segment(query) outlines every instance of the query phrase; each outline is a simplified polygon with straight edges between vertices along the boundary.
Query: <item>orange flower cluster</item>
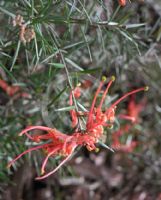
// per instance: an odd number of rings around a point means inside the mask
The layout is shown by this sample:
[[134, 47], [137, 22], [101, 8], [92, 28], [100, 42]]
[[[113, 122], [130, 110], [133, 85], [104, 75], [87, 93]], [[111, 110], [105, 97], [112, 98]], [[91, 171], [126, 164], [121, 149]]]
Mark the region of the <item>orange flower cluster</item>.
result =
[[[120, 6], [125, 6], [127, 2], [125, 1], [127, 0], [118, 0]], [[139, 0], [143, 2], [145, 0]]]
[[120, 7], [121, 6], [125, 6], [126, 4], [126, 0], [119, 0]]
[[121, 127], [119, 130], [112, 134], [112, 148], [118, 150], [125, 152], [133, 152], [133, 151], [138, 144], [138, 142], [136, 141], [131, 141], [130, 143], [126, 144], [124, 144], [120, 143], [120, 140], [121, 136], [127, 133], [132, 129], [134, 125], [139, 123], [140, 119], [140, 112], [144, 109], [146, 102], [146, 101], [144, 98], [141, 102], [137, 103], [136, 103], [134, 95], [132, 95], [130, 100], [128, 104], [127, 111], [127, 115], [120, 114], [119, 117], [119, 118], [127, 120], [129, 120], [133, 123], [129, 124], [127, 124]]
[[16, 96], [16, 98], [22, 97], [25, 98], [29, 98], [30, 96], [28, 93], [22, 92], [20, 87], [18, 86], [11, 86], [7, 84], [7, 82], [1, 79], [0, 80], [0, 88], [1, 88], [5, 91], [7, 95], [11, 97]]
[[[104, 111], [103, 112], [102, 107], [109, 89], [111, 85], [116, 78], [112, 76], [105, 90], [102, 95], [102, 97], [97, 107], [96, 105], [97, 97], [98, 97], [106, 80], [104, 77], [99, 86], [94, 96], [89, 112], [85, 112], [86, 120], [86, 125], [85, 130], [78, 130], [78, 128], [75, 129], [72, 135], [63, 134], [59, 130], [43, 126], [32, 126], [25, 129], [19, 134], [20, 136], [25, 135], [32, 141], [37, 142], [35, 143], [42, 144], [34, 147], [29, 149], [19, 155], [9, 163], [9, 167], [17, 160], [22, 156], [30, 152], [35, 150], [42, 149], [47, 153], [47, 155], [42, 164], [41, 171], [41, 176], [36, 178], [38, 180], [44, 179], [54, 173], [64, 164], [72, 157], [73, 153], [78, 146], [84, 146], [90, 151], [94, 150], [97, 151], [98, 149], [96, 146], [99, 141], [102, 137], [104, 132], [104, 127], [110, 127], [114, 124], [115, 118], [116, 106], [123, 100], [127, 97], [133, 94], [138, 92], [145, 91], [149, 88], [145, 87], [142, 87], [127, 93], [117, 100]], [[59, 165], [53, 170], [45, 174], [45, 168], [48, 160], [50, 156], [55, 156], [57, 155], [63, 156], [63, 158]], [[70, 112], [74, 128], [78, 122], [79, 113], [75, 112]], [[42, 130], [48, 133], [41, 135], [31, 135], [27, 132], [34, 130], [35, 129]], [[72, 92], [76, 98], [80, 98], [80, 91], [78, 87]], [[72, 95], [70, 95], [70, 104], [73, 105]], [[43, 144], [44, 141], [49, 143]]]

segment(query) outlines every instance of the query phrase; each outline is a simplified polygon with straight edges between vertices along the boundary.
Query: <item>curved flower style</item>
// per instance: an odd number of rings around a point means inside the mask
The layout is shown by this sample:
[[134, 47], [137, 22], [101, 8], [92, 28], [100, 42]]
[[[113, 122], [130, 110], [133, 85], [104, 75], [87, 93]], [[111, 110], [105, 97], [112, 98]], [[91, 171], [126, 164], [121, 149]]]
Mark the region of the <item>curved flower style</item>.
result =
[[[43, 179], [49, 176], [54, 173], [64, 164], [70, 159], [75, 149], [79, 146], [84, 146], [90, 151], [94, 150], [97, 151], [97, 147], [96, 146], [102, 136], [104, 131], [104, 127], [111, 127], [115, 120], [115, 116], [116, 106], [123, 100], [127, 97], [133, 94], [138, 92], [145, 91], [149, 88], [145, 87], [142, 87], [127, 93], [117, 100], [108, 108], [104, 111], [102, 111], [102, 107], [109, 89], [116, 77], [112, 76], [104, 92], [103, 93], [102, 97], [98, 106], [96, 106], [96, 101], [99, 94], [107, 78], [105, 78], [101, 81], [93, 99], [91, 107], [89, 112], [83, 113], [87, 116], [86, 127], [84, 131], [80, 130], [80, 131], [76, 128], [75, 132], [71, 135], [64, 134], [59, 131], [58, 130], [43, 126], [32, 126], [25, 129], [19, 134], [20, 136], [25, 135], [31, 140], [38, 143], [46, 141], [50, 141], [46, 144], [42, 144], [38, 146], [29, 149], [25, 151], [19, 155], [9, 163], [8, 168], [17, 160], [22, 156], [29, 152], [40, 149], [43, 149], [48, 154], [43, 162], [41, 169], [41, 173], [43, 176], [38, 177], [35, 179], [39, 180]], [[64, 158], [56, 168], [52, 171], [44, 175], [45, 172], [45, 167], [49, 158], [49, 157], [59, 155], [60, 155]], [[42, 130], [48, 133], [41, 135], [36, 135], [31, 136], [28, 132], [35, 129]], [[72, 97], [70, 94], [70, 104], [72, 104]], [[79, 113], [75, 112], [75, 116], [77, 119]], [[76, 120], [73, 117], [72, 120]]]
[[[19, 155], [8, 164], [8, 167], [10, 167], [14, 162], [27, 153], [28, 153], [35, 150], [42, 149], [47, 153], [47, 155], [42, 165], [41, 170], [41, 174], [44, 174], [45, 172], [45, 167], [49, 157], [57, 155], [61, 155], [65, 157], [66, 157], [53, 171], [49, 173], [42, 177], [38, 177], [37, 179], [41, 179], [46, 177], [50, 175], [59, 169], [71, 156], [77, 145], [76, 142], [74, 135], [72, 136], [67, 135], [60, 132], [58, 130], [43, 126], [30, 126], [23, 130], [19, 135], [20, 136], [25, 135], [31, 140], [38, 143], [50, 140], [49, 143], [40, 145], [29, 149], [25, 151]], [[34, 129], [46, 131], [48, 133], [47, 134], [31, 136], [28, 132], [29, 131], [36, 130]]]
[[[96, 101], [97, 97], [100, 92], [105, 80], [102, 80], [97, 90], [92, 103], [88, 116], [87, 121], [86, 129], [89, 135], [90, 134], [91, 134], [96, 137], [100, 138], [102, 136], [103, 132], [103, 127], [110, 127], [112, 126], [114, 121], [115, 121], [115, 114], [117, 105], [123, 100], [129, 96], [142, 91], [147, 91], [148, 89], [148, 87], [142, 87], [140, 88], [127, 93], [117, 100], [108, 108], [103, 112], [102, 110], [102, 106], [104, 102], [105, 98], [112, 83], [115, 79], [115, 78], [116, 77], [112, 76], [102, 96], [102, 98], [98, 107], [95, 108]], [[91, 133], [95, 133], [93, 134]]]
[[[50, 140], [50, 142], [49, 143], [40, 145], [29, 149], [25, 151], [19, 155], [8, 164], [9, 168], [13, 163], [24, 155], [30, 152], [35, 150], [42, 149], [46, 152], [47, 155], [42, 164], [41, 170], [41, 174], [42, 176], [45, 172], [45, 167], [49, 158], [49, 157], [59, 155], [65, 157], [56, 168], [52, 171], [43, 176], [35, 178], [37, 179], [35, 180], [40, 180], [45, 178], [56, 172], [58, 169], [70, 159], [76, 147], [86, 145], [87, 149], [91, 150], [92, 149], [96, 149], [95, 145], [94, 144], [96, 143], [95, 139], [91, 136], [77, 132], [70, 136], [62, 133], [58, 131], [59, 130], [43, 126], [30, 126], [23, 130], [19, 135], [20, 136], [25, 135], [31, 140], [38, 143], [42, 142], [45, 140]], [[28, 134], [28, 131], [35, 130], [35, 129], [40, 130], [47, 131], [47, 134], [41, 135], [32, 136]]]

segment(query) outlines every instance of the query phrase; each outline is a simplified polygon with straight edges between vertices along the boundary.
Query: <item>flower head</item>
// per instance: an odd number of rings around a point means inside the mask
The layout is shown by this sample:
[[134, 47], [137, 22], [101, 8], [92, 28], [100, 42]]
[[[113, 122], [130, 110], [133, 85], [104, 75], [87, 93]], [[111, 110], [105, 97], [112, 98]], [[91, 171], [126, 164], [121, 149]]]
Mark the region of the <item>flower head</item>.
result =
[[127, 109], [127, 114], [120, 114], [119, 117], [120, 118], [124, 119], [129, 120], [134, 124], [138, 123], [140, 119], [140, 114], [143, 110], [145, 106], [146, 103], [146, 99], [144, 98], [138, 103], [136, 103], [135, 97], [136, 96], [132, 95], [128, 104]]
[[[8, 167], [10, 167], [14, 162], [27, 153], [40, 149], [43, 149], [46, 153], [47, 155], [42, 164], [41, 170], [41, 174], [44, 174], [45, 172], [45, 168], [48, 160], [50, 156], [60, 155], [66, 158], [52, 171], [52, 174], [53, 173], [60, 168], [61, 165], [65, 163], [70, 157], [77, 146], [78, 145], [76, 141], [76, 140], [73, 139], [73, 136], [69, 136], [60, 132], [56, 129], [48, 128], [50, 127], [40, 126], [30, 126], [23, 130], [19, 135], [20, 136], [25, 135], [31, 140], [39, 144], [45, 141], [49, 141], [48, 142], [47, 144], [42, 144], [35, 147], [29, 149], [25, 151], [19, 155], [8, 164]], [[33, 136], [28, 133], [29, 131], [36, 130], [34, 129], [41, 130], [48, 132], [46, 134]], [[48, 172], [45, 176], [46, 177], [50, 174], [51, 176], [51, 171], [49, 174]], [[42, 179], [42, 177], [38, 177], [37, 179]]]
[[7, 95], [11, 97], [16, 96], [16, 98], [22, 97], [25, 98], [29, 98], [30, 96], [28, 93], [22, 92], [20, 87], [18, 86], [14, 86], [10, 85], [9, 86], [7, 82], [1, 79], [0, 80], [0, 87], [5, 91]]
[[121, 6], [125, 6], [126, 4], [126, 0], [119, 0], [120, 7]]
[[[101, 91], [103, 85], [105, 84], [106, 78], [103, 78], [94, 96], [89, 112], [86, 112], [85, 114], [87, 118], [85, 130], [78, 130], [76, 129], [72, 135], [63, 134], [59, 130], [43, 126], [32, 126], [25, 129], [19, 134], [20, 136], [25, 135], [31, 140], [39, 144], [38, 146], [29, 149], [23, 152], [10, 162], [8, 166], [10, 166], [17, 160], [22, 156], [32, 151], [40, 149], [44, 149], [47, 155], [44, 160], [42, 164], [41, 171], [42, 176], [35, 178], [39, 180], [45, 178], [54, 173], [64, 164], [70, 159], [75, 149], [79, 146], [85, 146], [89, 151], [98, 150], [96, 146], [102, 136], [104, 132], [104, 127], [111, 127], [115, 120], [115, 116], [116, 108], [121, 101], [125, 99], [125, 98], [138, 92], [144, 91], [148, 88], [143, 87], [132, 91], [127, 93], [117, 100], [110, 106], [103, 111], [102, 108], [104, 102], [109, 89], [116, 78], [112, 76], [103, 94], [98, 106], [96, 106], [97, 97]], [[63, 158], [59, 165], [52, 171], [45, 174], [45, 168], [48, 160], [50, 156], [55, 156], [60, 154]], [[45, 131], [48, 133], [41, 135], [30, 135], [28, 132], [36, 129]], [[75, 119], [78, 119], [78, 114], [75, 110], [69, 113], [71, 113], [73, 124]], [[74, 89], [73, 93], [75, 98], [79, 98], [80, 95], [78, 91]], [[74, 104], [73, 103], [72, 94], [70, 94], [70, 105]], [[136, 145], [132, 145], [127, 148], [130, 152], [131, 148]], [[115, 144], [118, 145], [118, 141], [115, 141]], [[45, 141], [49, 143], [41, 144]], [[75, 112], [76, 116], [73, 115]], [[77, 91], [78, 93], [79, 95], [77, 95]]]
[[[86, 129], [90, 134], [93, 133], [97, 136], [95, 137], [101, 137], [103, 133], [103, 127], [111, 127], [115, 120], [115, 114], [118, 104], [126, 98], [134, 94], [143, 91], [145, 91], [149, 88], [145, 87], [142, 87], [138, 89], [132, 91], [125, 94], [117, 100], [104, 111], [102, 111], [102, 107], [105, 100], [107, 94], [115, 78], [116, 77], [112, 76], [111, 79], [107, 85], [107, 86], [104, 92], [103, 93], [102, 97], [98, 106], [96, 106], [96, 101], [98, 96], [101, 91], [103, 84], [104, 86], [105, 80], [105, 79], [102, 80], [95, 94], [90, 110], [88, 114], [87, 120]], [[100, 131], [100, 126], [101, 128], [102, 131]]]

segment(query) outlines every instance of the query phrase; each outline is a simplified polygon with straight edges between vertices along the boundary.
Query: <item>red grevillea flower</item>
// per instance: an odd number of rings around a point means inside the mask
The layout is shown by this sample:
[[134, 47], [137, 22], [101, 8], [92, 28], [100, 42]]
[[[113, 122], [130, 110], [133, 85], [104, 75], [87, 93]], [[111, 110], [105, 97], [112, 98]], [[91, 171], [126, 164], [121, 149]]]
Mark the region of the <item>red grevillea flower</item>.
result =
[[[45, 172], [45, 167], [49, 157], [59, 155], [61, 155], [66, 158], [64, 159], [63, 159], [57, 167], [52, 171], [41, 177], [37, 177], [37, 179], [42, 179], [47, 177], [59, 169], [71, 156], [76, 147], [78, 146], [75, 135], [74, 134], [71, 136], [64, 134], [58, 131], [58, 130], [43, 126], [30, 126], [23, 130], [19, 135], [20, 136], [24, 135], [24, 134], [31, 140], [38, 143], [46, 141], [50, 141], [46, 144], [42, 144], [29, 149], [25, 151], [19, 155], [8, 164], [8, 167], [10, 167], [14, 162], [27, 153], [28, 153], [35, 150], [42, 149], [46, 152], [47, 155], [42, 164], [41, 171], [42, 176]], [[36, 130], [34, 129], [46, 131], [48, 133], [47, 134], [32, 136], [27, 132], [34, 130]]]
[[145, 107], [146, 101], [145, 97], [142, 101], [141, 100], [138, 104], [137, 102], [136, 104], [135, 97], [136, 96], [132, 95], [128, 104], [127, 111], [127, 115], [121, 114], [120, 113], [119, 118], [125, 119], [129, 120], [135, 124], [139, 122], [140, 116], [140, 114]]
[[119, 130], [114, 133], [112, 133], [112, 143], [111, 147], [115, 150], [117, 150], [130, 153], [130, 152], [134, 152], [133, 151], [138, 144], [138, 142], [136, 141], [131, 141], [125, 144], [122, 144], [120, 141], [121, 136], [125, 134], [128, 134], [126, 133], [130, 130], [132, 126], [130, 125], [126, 125], [122, 127]]
[[[118, 0], [119, 2], [120, 7], [121, 6], [125, 6], [127, 2], [125, 1], [127, 0]], [[142, 2], [145, 0], [140, 0]]]
[[121, 6], [125, 6], [126, 4], [126, 0], [119, 0], [120, 7]]
[[[84, 134], [77, 132], [70, 136], [62, 133], [58, 131], [59, 130], [43, 126], [30, 126], [23, 130], [19, 135], [20, 136], [24, 135], [24, 134], [31, 140], [38, 143], [46, 141], [50, 141], [46, 144], [42, 144], [35, 147], [29, 149], [25, 151], [19, 155], [8, 164], [9, 168], [13, 163], [24, 155], [32, 151], [36, 150], [41, 149], [45, 151], [47, 155], [42, 164], [41, 171], [41, 177], [37, 177], [36, 179], [39, 180], [43, 179], [49, 176], [54, 173], [64, 164], [71, 158], [72, 154], [77, 146], [83, 146], [85, 145], [89, 150], [94, 149], [96, 148], [94, 144], [96, 143], [95, 138], [86, 134], [87, 133]], [[65, 157], [55, 169], [48, 173], [44, 175], [43, 175], [45, 172], [45, 168], [48, 160], [50, 156], [55, 156], [57, 155], [61, 155], [59, 156]], [[27, 132], [31, 131], [36, 129], [45, 131], [48, 133], [47, 134], [32, 136]]]
[[7, 94], [7, 95], [11, 97], [16, 95], [17, 98], [21, 97], [25, 98], [29, 98], [31, 96], [27, 93], [23, 92], [21, 92], [21, 88], [18, 86], [10, 86], [6, 83], [7, 82], [1, 79], [0, 80], [0, 86]]
[[133, 122], [136, 123], [140, 122], [139, 121], [139, 116], [140, 114], [143, 110], [145, 107], [146, 101], [145, 97], [141, 102], [137, 103], [136, 103], [134, 95], [133, 95], [130, 100], [129, 104], [128, 105], [128, 110], [127, 108], [128, 114], [129, 116], [134, 118]]
[[102, 80], [96, 92], [87, 118], [86, 130], [88, 133], [88, 134], [93, 136], [97, 138], [99, 138], [102, 136], [103, 132], [103, 127], [111, 127], [115, 119], [115, 113], [117, 105], [123, 100], [127, 97], [136, 93], [143, 91], [147, 91], [148, 89], [148, 87], [142, 87], [140, 88], [127, 93], [117, 100], [108, 108], [103, 112], [102, 110], [102, 106], [104, 102], [105, 98], [112, 83], [115, 79], [116, 78], [112, 76], [102, 96], [102, 98], [98, 107], [95, 107], [97, 97], [100, 92], [105, 80]]
[[[89, 151], [97, 150], [96, 145], [102, 136], [104, 131], [104, 127], [111, 127], [115, 119], [115, 115], [116, 107], [119, 103], [127, 97], [133, 94], [138, 92], [147, 90], [147, 87], [143, 87], [132, 91], [127, 93], [117, 100], [108, 108], [103, 112], [102, 107], [109, 89], [112, 83], [115, 79], [115, 77], [111, 77], [111, 79], [108, 84], [103, 94], [99, 104], [96, 107], [96, 101], [98, 96], [101, 91], [102, 87], [104, 84], [106, 79], [105, 78], [101, 81], [93, 99], [91, 107], [89, 111], [84, 114], [88, 117], [87, 118], [86, 126], [85, 130], [77, 130], [71, 135], [67, 135], [62, 133], [56, 129], [51, 128], [42, 126], [32, 126], [25, 129], [19, 134], [20, 136], [25, 135], [31, 140], [38, 143], [38, 146], [29, 149], [19, 155], [9, 163], [9, 167], [17, 160], [22, 156], [27, 153], [35, 150], [42, 149], [47, 153], [47, 155], [42, 164], [41, 171], [42, 176], [35, 178], [38, 180], [43, 179], [49, 176], [54, 173], [64, 164], [70, 159], [75, 149], [79, 146], [85, 146]], [[56, 168], [50, 172], [44, 175], [45, 171], [45, 167], [49, 158], [49, 157], [59, 155], [60, 155], [64, 158]], [[28, 132], [35, 129], [42, 130], [48, 133], [41, 135], [31, 136]], [[49, 142], [46, 144], [39, 144], [45, 141]], [[70, 100], [72, 104], [72, 101], [70, 96]]]
[[135, 124], [139, 123], [140, 116], [139, 116], [141, 111], [145, 108], [146, 100], [145, 98], [141, 101], [138, 103], [136, 103], [135, 96], [136, 95], [132, 95], [128, 104], [127, 109], [127, 115], [121, 114], [120, 113], [119, 118], [129, 120], [133, 123], [132, 124], [128, 124], [121, 127], [119, 130], [112, 134], [112, 147], [113, 149], [122, 151], [127, 152], [132, 152], [138, 144], [138, 142], [136, 141], [131, 141], [130, 143], [126, 144], [121, 144], [120, 141], [120, 137], [124, 134], [125, 134], [131, 130]]

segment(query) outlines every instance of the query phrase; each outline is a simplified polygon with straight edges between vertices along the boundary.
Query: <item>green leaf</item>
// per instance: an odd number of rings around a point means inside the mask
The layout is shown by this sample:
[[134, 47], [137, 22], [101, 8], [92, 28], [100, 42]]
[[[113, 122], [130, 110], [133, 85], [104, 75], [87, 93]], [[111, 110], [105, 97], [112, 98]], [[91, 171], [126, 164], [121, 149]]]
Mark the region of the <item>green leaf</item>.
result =
[[12, 74], [0, 61], [0, 67], [12, 78], [13, 78], [14, 81], [17, 82], [16, 78], [12, 75]]
[[129, 24], [125, 25], [125, 28], [128, 29], [141, 27], [146, 25], [146, 23], [141, 23], [137, 24]]
[[21, 45], [21, 41], [19, 39], [17, 46], [15, 54], [13, 60], [10, 70], [11, 71], [12, 71], [18, 56], [19, 50]]
[[59, 112], [62, 111], [60, 112], [65, 111], [69, 111], [75, 109], [75, 106], [69, 106], [67, 107], [66, 107], [55, 109], [56, 112]]
[[60, 63], [49, 63], [49, 65], [54, 66], [56, 68], [64, 68], [64, 64]]
[[85, 70], [77, 72], [76, 71], [77, 75], [82, 74], [88, 74], [95, 73], [102, 70], [102, 68], [101, 67], [97, 67], [99, 68], [89, 69]]
[[47, 105], [48, 107], [48, 108], [57, 100], [58, 100], [61, 95], [65, 92], [68, 87], [65, 87], [64, 89], [60, 91], [60, 92], [57, 96], [53, 98], [51, 102]]

